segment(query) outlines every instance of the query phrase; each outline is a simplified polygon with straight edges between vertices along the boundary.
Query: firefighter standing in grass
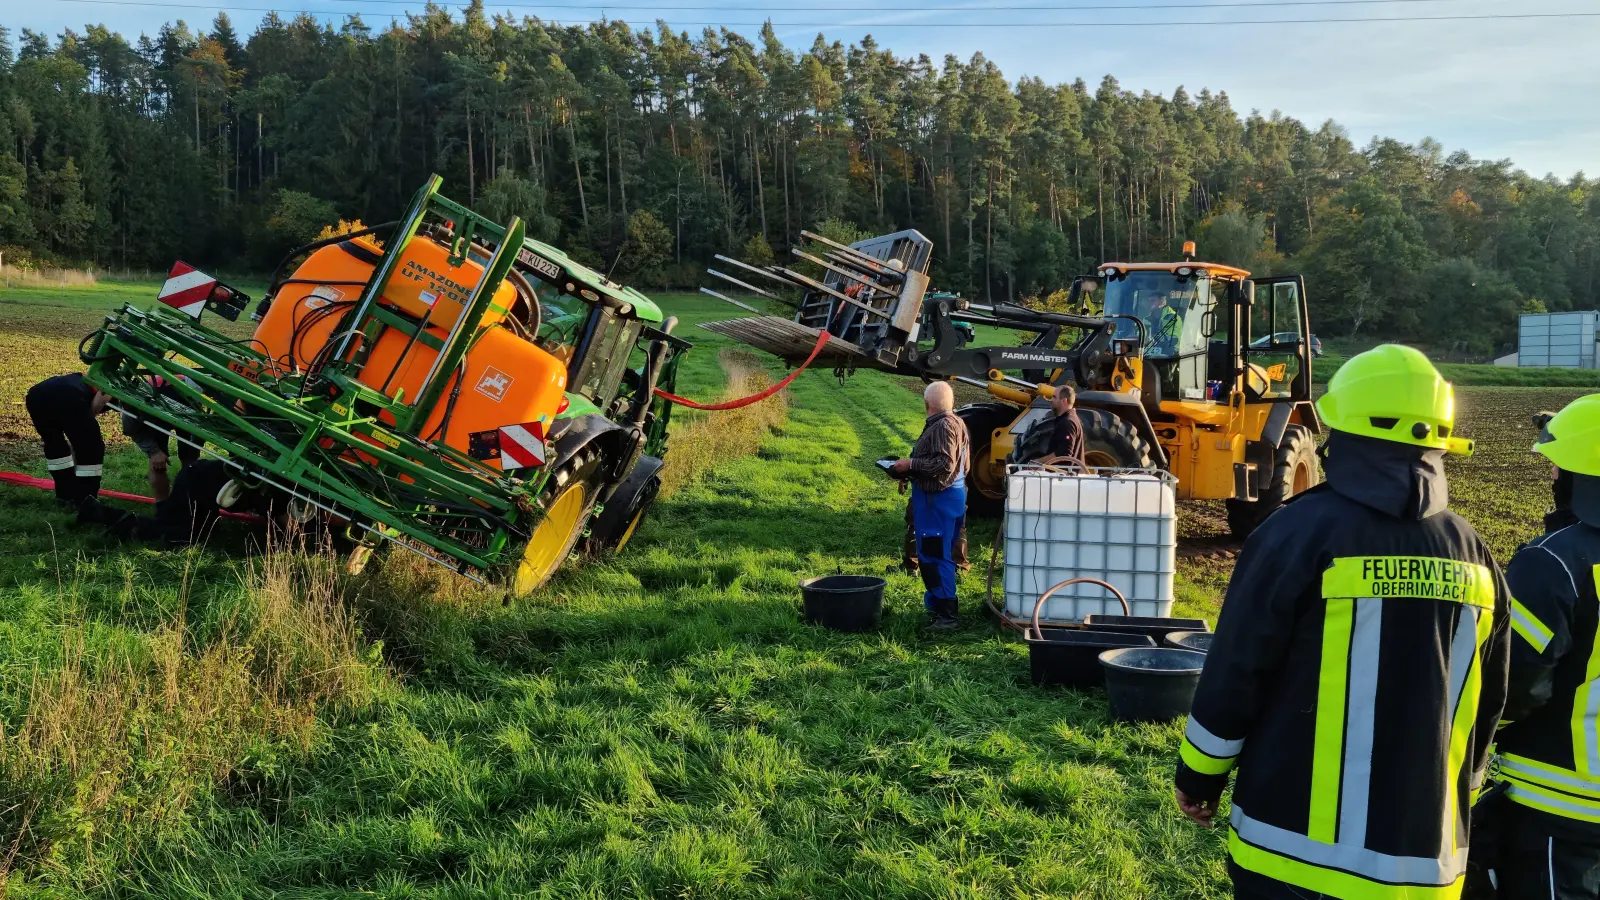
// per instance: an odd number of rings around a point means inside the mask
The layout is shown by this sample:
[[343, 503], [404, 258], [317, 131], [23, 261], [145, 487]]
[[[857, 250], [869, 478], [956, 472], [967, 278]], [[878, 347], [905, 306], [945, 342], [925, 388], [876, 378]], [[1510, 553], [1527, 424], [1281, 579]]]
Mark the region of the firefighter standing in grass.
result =
[[1506, 799], [1493, 813], [1500, 840], [1493, 864], [1502, 900], [1563, 900], [1600, 897], [1600, 668], [1600, 645], [1596, 639], [1600, 604], [1595, 585], [1600, 572], [1600, 394], [1576, 400], [1547, 422], [1534, 449], [1555, 464], [1555, 511], [1546, 517], [1546, 534], [1517, 550], [1506, 572], [1513, 596], [1510, 688], [1504, 725], [1496, 741], [1500, 776], [1507, 784]]
[[1229, 824], [1230, 872], [1238, 898], [1341, 898], [1345, 900], [1456, 900], [1466, 872], [1470, 806], [1487, 772], [1489, 749], [1506, 695], [1510, 629], [1508, 591], [1491, 554], [1469, 524], [1449, 510], [1443, 462], [1447, 452], [1470, 453], [1471, 443], [1452, 436], [1453, 391], [1419, 350], [1388, 344], [1353, 358], [1335, 375], [1317, 407], [1332, 431], [1325, 450], [1326, 481], [1270, 516], [1246, 543], [1228, 590], [1183, 740], [1176, 778], [1177, 800], [1185, 815], [1209, 826], [1231, 770], [1238, 769]]
[[25, 406], [43, 445], [46, 466], [53, 481], [57, 502], [75, 508], [82, 500], [98, 496], [105, 457], [105, 445], [97, 418], [106, 408], [110, 398], [88, 384], [81, 373], [70, 373], [49, 378], [32, 386], [25, 395]]

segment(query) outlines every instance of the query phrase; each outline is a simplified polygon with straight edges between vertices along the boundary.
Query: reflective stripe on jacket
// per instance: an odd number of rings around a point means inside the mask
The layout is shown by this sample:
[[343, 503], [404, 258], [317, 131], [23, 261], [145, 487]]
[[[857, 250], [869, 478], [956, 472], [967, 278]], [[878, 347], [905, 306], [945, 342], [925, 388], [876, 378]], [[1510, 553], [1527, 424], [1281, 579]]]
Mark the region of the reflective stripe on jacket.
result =
[[1391, 515], [1320, 487], [1271, 515], [1246, 543], [1227, 594], [1181, 748], [1177, 787], [1198, 800], [1219, 797], [1230, 771], [1237, 767], [1229, 841], [1231, 857], [1242, 868], [1300, 888], [1350, 900], [1413, 900], [1459, 897], [1466, 866], [1470, 804], [1486, 773], [1489, 746], [1505, 695], [1509, 627], [1505, 584], [1492, 556], [1469, 524], [1448, 510], [1415, 519]]
[[1510, 690], [1503, 728], [1497, 740], [1501, 775], [1509, 784], [1509, 797], [1521, 805], [1563, 819], [1559, 831], [1592, 841], [1600, 837], [1600, 639], [1600, 590], [1600, 529], [1580, 522], [1550, 533], [1520, 548], [1506, 571], [1514, 599], [1511, 606], [1512, 640]]

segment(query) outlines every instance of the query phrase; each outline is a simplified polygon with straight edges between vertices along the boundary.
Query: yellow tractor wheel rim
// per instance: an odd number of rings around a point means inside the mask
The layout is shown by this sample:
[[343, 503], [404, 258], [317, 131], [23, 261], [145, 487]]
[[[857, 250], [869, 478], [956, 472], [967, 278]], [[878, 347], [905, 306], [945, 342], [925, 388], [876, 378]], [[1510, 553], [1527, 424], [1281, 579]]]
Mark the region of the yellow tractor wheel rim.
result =
[[620, 538], [615, 548], [615, 552], [621, 552], [626, 546], [642, 521], [645, 513], [645, 509], [641, 508], [634, 516]]
[[519, 565], [515, 581], [516, 593], [527, 593], [542, 585], [554, 572], [567, 555], [573, 533], [579, 526], [586, 507], [587, 492], [583, 482], [576, 482], [567, 488], [554, 499], [545, 516], [530, 537]]
[[975, 486], [982, 495], [994, 499], [1003, 498], [1006, 492], [1005, 481], [1006, 474], [1004, 461], [981, 460], [971, 468], [971, 472]]
[[1309, 465], [1297, 465], [1293, 472], [1290, 496], [1296, 496], [1311, 488], [1311, 473]]
[[1119, 462], [1114, 456], [1104, 451], [1092, 450], [1085, 452], [1084, 461], [1085, 465], [1092, 468], [1119, 468]]

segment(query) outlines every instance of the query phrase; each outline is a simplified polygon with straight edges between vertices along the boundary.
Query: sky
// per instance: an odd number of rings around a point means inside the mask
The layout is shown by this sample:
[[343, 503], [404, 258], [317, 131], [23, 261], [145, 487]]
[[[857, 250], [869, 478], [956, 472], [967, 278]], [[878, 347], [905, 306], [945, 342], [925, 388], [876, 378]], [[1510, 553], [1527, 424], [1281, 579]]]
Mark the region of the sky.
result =
[[[1092, 86], [1111, 73], [1125, 89], [1170, 95], [1174, 88], [1226, 90], [1239, 114], [1277, 110], [1315, 127], [1331, 117], [1360, 145], [1379, 135], [1412, 143], [1431, 136], [1449, 152], [1463, 149], [1480, 159], [1507, 159], [1533, 175], [1600, 175], [1600, 0], [1144, 0], [899, 0], [630, 0], [604, 7], [599, 0], [558, 0], [563, 6], [485, 2], [489, 9], [574, 24], [606, 16], [646, 27], [659, 18], [696, 36], [705, 25], [723, 25], [753, 37], [768, 17], [790, 49], [805, 50], [817, 34], [851, 44], [867, 34], [901, 57], [956, 55], [964, 59], [979, 51], [998, 64], [1009, 79], [1033, 75], [1054, 83], [1082, 78]], [[242, 36], [271, 8], [286, 13], [309, 11], [338, 24], [348, 12], [360, 12], [369, 26], [382, 26], [392, 14], [423, 6], [410, 0], [220, 0], [222, 7], [201, 0], [0, 0], [0, 23], [16, 35], [24, 27], [52, 35], [100, 22], [132, 39], [177, 18], [207, 26], [218, 10], [227, 10]]]

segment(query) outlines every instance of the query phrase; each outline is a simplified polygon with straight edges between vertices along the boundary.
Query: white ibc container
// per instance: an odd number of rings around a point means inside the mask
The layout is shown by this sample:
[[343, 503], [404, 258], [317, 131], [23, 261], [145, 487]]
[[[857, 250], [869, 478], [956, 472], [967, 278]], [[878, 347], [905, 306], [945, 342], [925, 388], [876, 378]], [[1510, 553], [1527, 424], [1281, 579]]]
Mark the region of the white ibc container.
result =
[[[1135, 616], [1169, 617], [1173, 601], [1176, 530], [1174, 478], [1161, 471], [1100, 470], [1092, 475], [1037, 467], [1014, 467], [1009, 475], [1005, 516], [1004, 586], [1006, 615], [1019, 621], [1030, 618], [1038, 598], [1053, 585], [1074, 578], [1093, 578], [1108, 582], [1122, 592]], [[1079, 623], [1089, 614], [1122, 614], [1121, 604], [1102, 587], [1077, 583], [1053, 595], [1040, 612], [1040, 623]]]

